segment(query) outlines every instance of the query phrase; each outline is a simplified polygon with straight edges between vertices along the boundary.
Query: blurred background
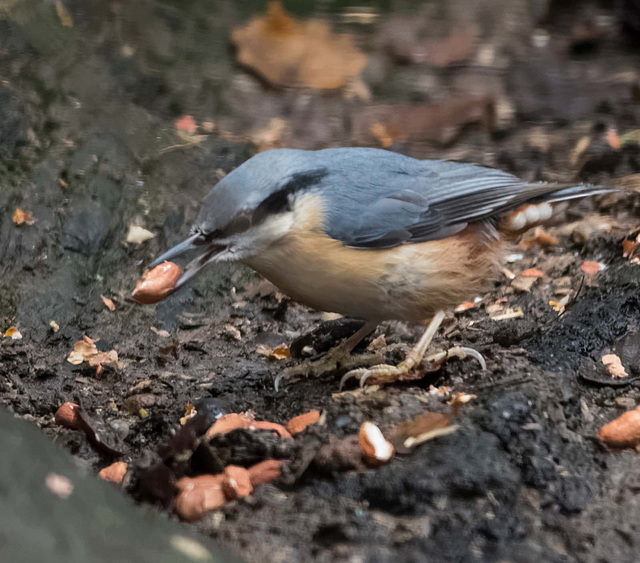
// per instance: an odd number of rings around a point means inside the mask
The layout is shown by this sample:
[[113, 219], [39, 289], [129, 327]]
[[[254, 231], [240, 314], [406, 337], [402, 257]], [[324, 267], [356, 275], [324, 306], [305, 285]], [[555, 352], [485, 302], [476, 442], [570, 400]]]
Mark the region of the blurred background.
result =
[[[222, 265], [155, 308], [134, 306], [128, 296], [146, 263], [185, 237], [202, 198], [219, 179], [257, 152], [280, 147], [311, 149], [341, 146], [381, 147], [419, 158], [446, 158], [498, 167], [530, 180], [621, 183], [640, 190], [640, 0], [382, 0], [370, 3], [339, 0], [265, 2], [256, 0], [0, 0], [0, 334], [0, 404], [36, 424], [91, 469], [103, 468], [108, 460], [77, 435], [57, 428], [52, 415], [63, 401], [77, 400], [105, 424], [129, 459], [150, 467], [158, 448], [196, 398], [216, 398], [212, 413], [249, 410], [281, 420], [313, 407], [334, 408], [326, 385], [303, 383], [283, 399], [270, 385], [276, 369], [254, 350], [291, 341], [327, 318], [289, 303], [241, 269]], [[208, 530], [245, 557], [279, 559], [372, 557], [376, 549], [390, 560], [399, 551], [418, 558], [438, 547], [441, 560], [487, 560], [488, 554], [561, 560], [573, 549], [592, 549], [606, 558], [613, 544], [589, 531], [617, 514], [587, 481], [604, 469], [587, 443], [577, 454], [566, 445], [584, 424], [593, 433], [581, 403], [616, 410], [612, 393], [605, 402], [572, 394], [568, 385], [550, 389], [542, 376], [531, 395], [510, 396], [486, 408], [485, 435], [463, 437], [440, 462], [424, 456], [380, 482], [341, 481], [285, 502], [267, 494], [252, 508], [237, 509]], [[540, 357], [553, 341], [557, 358], [566, 349], [599, 362], [601, 352], [632, 325], [637, 306], [637, 263], [607, 281], [602, 292], [587, 282], [593, 304], [563, 326], [547, 303], [558, 293], [514, 293], [526, 316], [493, 338], [492, 347], [521, 346], [529, 322], [554, 317], [555, 336], [536, 340], [531, 350]], [[613, 213], [617, 220], [586, 222], [555, 234], [580, 260], [621, 261], [620, 238], [637, 226], [638, 199], [612, 198], [594, 209]], [[521, 450], [503, 453], [496, 437], [525, 442], [516, 429], [503, 432], [491, 410], [534, 409], [531, 397], [561, 397], [569, 423], [530, 447], [531, 463]], [[84, 334], [98, 340], [100, 351], [118, 351], [105, 376], [64, 360]], [[529, 509], [539, 525], [541, 505], [555, 514], [580, 514], [597, 497], [604, 503], [601, 514], [556, 534], [552, 525], [526, 528]], [[405, 389], [363, 409], [398, 420], [399, 406], [419, 412], [415, 397]], [[351, 405], [348, 416], [335, 407], [336, 433], [357, 429], [364, 410]], [[567, 259], [552, 275], [576, 289], [580, 263]], [[443, 488], [411, 483], [411, 473], [428, 464]], [[487, 477], [466, 487], [446, 481], [469, 464], [471, 473]], [[541, 373], [513, 354], [504, 374]], [[531, 508], [514, 510], [523, 483], [538, 495]], [[612, 333], [582, 331], [580, 327], [607, 317]], [[372, 502], [381, 512], [363, 517], [349, 502]], [[393, 328], [387, 342], [410, 341], [411, 333]], [[540, 264], [536, 240], [521, 266]], [[520, 422], [536, 424], [549, 418], [543, 405], [537, 414]], [[278, 505], [277, 534], [263, 525]], [[621, 561], [639, 545], [624, 536]], [[401, 519], [408, 514], [430, 517], [416, 526]], [[478, 448], [474, 462], [465, 455], [471, 445]], [[259, 524], [251, 511], [265, 511]], [[348, 497], [341, 509], [332, 500]], [[499, 458], [490, 469], [482, 460]], [[461, 489], [475, 500], [460, 500]], [[601, 295], [620, 296], [613, 304]]]

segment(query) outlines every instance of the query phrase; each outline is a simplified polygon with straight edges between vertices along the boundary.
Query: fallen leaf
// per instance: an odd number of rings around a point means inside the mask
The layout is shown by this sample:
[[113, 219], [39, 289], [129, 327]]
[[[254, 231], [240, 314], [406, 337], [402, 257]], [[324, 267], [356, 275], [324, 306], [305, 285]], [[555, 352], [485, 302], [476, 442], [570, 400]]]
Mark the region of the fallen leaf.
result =
[[353, 142], [365, 144], [377, 143], [386, 146], [394, 142], [404, 143], [411, 142], [429, 141], [444, 144], [451, 143], [459, 134], [463, 126], [473, 123], [482, 123], [487, 130], [492, 130], [494, 126], [495, 109], [492, 98], [486, 96], [459, 95], [449, 97], [445, 101], [435, 104], [380, 105], [367, 106], [353, 115]]
[[19, 208], [15, 209], [12, 219], [15, 224], [20, 225], [24, 224], [29, 225], [33, 225], [36, 221], [33, 216], [31, 212], [26, 212]]
[[613, 378], [618, 378], [627, 377], [628, 374], [622, 364], [621, 360], [617, 355], [613, 354], [607, 354], [602, 356], [601, 360], [604, 365], [607, 369], [610, 374]]
[[16, 327], [9, 327], [4, 334], [4, 337], [9, 338], [13, 340], [20, 340], [22, 339], [22, 335]]
[[71, 16], [69, 12], [64, 5], [61, 0], [55, 0], [55, 6], [56, 12], [61, 23], [65, 27], [73, 27], [73, 21]]
[[45, 485], [49, 491], [63, 499], [67, 499], [72, 493], [74, 489], [74, 486], [70, 479], [64, 476], [54, 473], [49, 473], [45, 478]]
[[111, 311], [115, 311], [115, 306], [112, 300], [101, 295], [101, 298], [106, 307]]
[[595, 261], [584, 261], [581, 265], [581, 270], [587, 274], [592, 275], [596, 274], [603, 269], [601, 264]]
[[193, 116], [189, 115], [185, 115], [175, 120], [175, 126], [177, 130], [185, 132], [189, 134], [194, 134], [197, 130], [197, 126]]
[[126, 243], [140, 244], [155, 237], [155, 234], [148, 230], [136, 225], [130, 225], [128, 231], [126, 238]]
[[571, 294], [566, 294], [561, 300], [557, 301], [553, 300], [549, 301], [549, 305], [557, 312], [561, 314], [565, 311], [566, 306], [570, 303], [571, 299]]
[[280, 2], [269, 2], [266, 16], [253, 18], [246, 26], [234, 29], [232, 33], [232, 42], [237, 46], [237, 58], [240, 63], [253, 69], [273, 85], [284, 87], [294, 87], [322, 89], [334, 89], [342, 87], [351, 79], [357, 77], [366, 65], [367, 56], [355, 47], [350, 36], [334, 34], [327, 23], [313, 18], [305, 22], [298, 22], [286, 14]]
[[265, 356], [271, 359], [282, 360], [290, 357], [290, 351], [289, 346], [283, 343], [275, 347], [276, 348], [271, 348], [263, 344], [259, 344], [256, 349], [256, 352], [261, 355]]
[[520, 248], [527, 249], [531, 248], [536, 245], [544, 248], [558, 244], [559, 242], [558, 238], [550, 234], [538, 225], [530, 234], [524, 236], [518, 245]]

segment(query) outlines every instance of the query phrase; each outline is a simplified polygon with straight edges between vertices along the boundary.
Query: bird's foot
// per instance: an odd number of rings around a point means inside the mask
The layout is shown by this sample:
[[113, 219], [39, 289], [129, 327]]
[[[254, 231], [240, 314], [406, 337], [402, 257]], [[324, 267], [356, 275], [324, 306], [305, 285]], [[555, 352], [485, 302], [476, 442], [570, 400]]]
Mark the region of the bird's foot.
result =
[[315, 377], [319, 377], [326, 373], [333, 372], [339, 369], [350, 369], [360, 366], [365, 366], [379, 363], [382, 359], [381, 354], [375, 354], [368, 356], [359, 355], [354, 357], [350, 351], [341, 346], [336, 346], [319, 359], [313, 361], [309, 359], [303, 361], [296, 365], [284, 369], [276, 378], [274, 384], [276, 392], [284, 379], [288, 384], [303, 378]]
[[[364, 387], [367, 384], [386, 384], [405, 379], [416, 379], [408, 376], [411, 372], [420, 362], [410, 353], [408, 357], [402, 362], [396, 366], [387, 364], [381, 364], [353, 369], [347, 372], [340, 380], [340, 389], [342, 389], [345, 383], [350, 379], [354, 378], [359, 380], [360, 387]], [[479, 362], [482, 369], [486, 369], [486, 363], [482, 355], [477, 351], [471, 348], [463, 347], [453, 347], [446, 351], [439, 352], [426, 358], [426, 361], [437, 367], [441, 366], [446, 360], [454, 356], [463, 359], [470, 357], [474, 358]]]

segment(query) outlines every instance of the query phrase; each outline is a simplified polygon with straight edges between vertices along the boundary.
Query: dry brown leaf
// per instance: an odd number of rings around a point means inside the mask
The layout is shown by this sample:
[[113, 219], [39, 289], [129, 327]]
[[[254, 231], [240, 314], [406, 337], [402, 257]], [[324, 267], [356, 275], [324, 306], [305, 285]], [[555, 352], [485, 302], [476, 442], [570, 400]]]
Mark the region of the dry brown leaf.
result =
[[71, 16], [69, 12], [64, 5], [61, 0], [55, 0], [55, 6], [56, 12], [61, 23], [65, 27], [73, 27], [73, 21]]
[[232, 33], [232, 42], [237, 46], [237, 58], [240, 63], [253, 69], [273, 85], [284, 87], [296, 87], [322, 89], [334, 89], [342, 87], [351, 79], [357, 77], [366, 65], [367, 56], [355, 47], [350, 36], [334, 34], [327, 23], [314, 19], [299, 23], [286, 14], [280, 2], [269, 2], [266, 16], [252, 19], [246, 26], [234, 29]]
[[106, 307], [111, 311], [115, 311], [116, 308], [113, 302], [110, 298], [105, 297], [101, 295], [101, 298]]
[[15, 209], [12, 219], [15, 224], [20, 225], [24, 224], [29, 225], [33, 225], [36, 221], [33, 216], [31, 212], [26, 212], [19, 208]]
[[538, 225], [529, 235], [525, 235], [518, 245], [520, 248], [527, 249], [531, 248], [536, 245], [545, 248], [559, 243], [558, 238], [550, 234]]
[[290, 357], [290, 351], [289, 346], [283, 343], [273, 348], [271, 348], [263, 344], [259, 344], [256, 349], [256, 352], [259, 354], [275, 360], [282, 360]]
[[368, 106], [355, 113], [353, 120], [353, 138], [356, 143], [369, 144], [373, 142], [387, 144], [395, 142], [404, 143], [409, 142], [430, 141], [443, 144], [451, 143], [458, 135], [463, 126], [473, 123], [482, 123], [486, 129], [491, 130], [494, 126], [495, 109], [492, 98], [485, 96], [460, 95], [451, 97], [438, 104], [381, 105]]
[[621, 360], [617, 355], [613, 354], [607, 354], [602, 356], [601, 360], [607, 370], [613, 378], [618, 378], [627, 377], [628, 374], [622, 364]]

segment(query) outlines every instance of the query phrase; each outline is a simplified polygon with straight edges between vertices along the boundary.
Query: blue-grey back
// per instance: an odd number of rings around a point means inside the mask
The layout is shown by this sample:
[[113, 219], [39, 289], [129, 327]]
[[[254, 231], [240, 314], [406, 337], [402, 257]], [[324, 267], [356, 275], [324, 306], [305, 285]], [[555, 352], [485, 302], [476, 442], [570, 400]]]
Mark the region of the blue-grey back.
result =
[[241, 223], [238, 228], [261, 219], [267, 212], [279, 212], [283, 205], [308, 192], [320, 194], [324, 203], [325, 228], [328, 235], [349, 245], [359, 247], [382, 247], [441, 238], [461, 230], [469, 223], [487, 218], [499, 212], [564, 188], [543, 183], [525, 183], [509, 173], [472, 164], [463, 164], [440, 160], [418, 160], [385, 150], [369, 148], [340, 148], [315, 151], [280, 149], [260, 153], [244, 163], [217, 184], [205, 198], [196, 227], [200, 232], [207, 233], [226, 228], [232, 218]]

